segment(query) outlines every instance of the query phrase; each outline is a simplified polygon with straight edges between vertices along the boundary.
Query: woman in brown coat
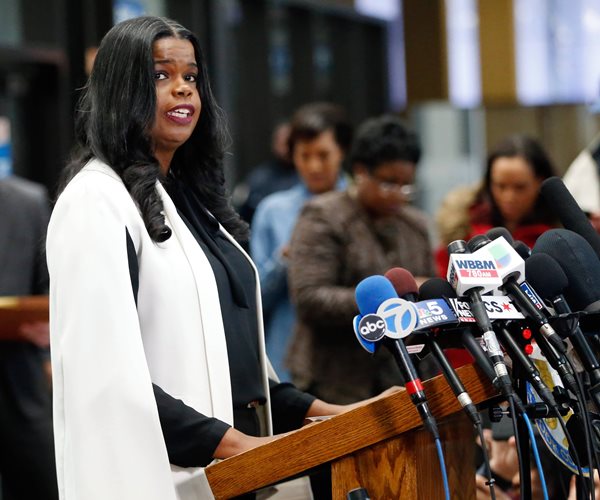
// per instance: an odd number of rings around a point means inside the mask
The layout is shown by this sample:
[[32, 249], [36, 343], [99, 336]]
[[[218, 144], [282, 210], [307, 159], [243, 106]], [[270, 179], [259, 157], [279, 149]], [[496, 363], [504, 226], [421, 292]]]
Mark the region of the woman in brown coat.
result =
[[355, 287], [362, 279], [374, 274], [383, 274], [392, 267], [404, 267], [417, 276], [433, 276], [433, 262], [426, 218], [419, 210], [407, 204], [412, 190], [420, 149], [416, 136], [405, 128], [401, 121], [390, 115], [366, 121], [359, 130], [349, 157], [355, 184], [346, 191], [328, 193], [312, 199], [305, 207], [297, 223], [291, 240], [290, 287], [298, 318], [288, 360], [295, 383], [302, 388], [339, 403], [348, 403], [376, 394], [389, 385], [403, 383], [389, 353], [382, 350], [372, 357], [362, 350], [353, 333], [352, 320], [358, 311], [354, 296]]

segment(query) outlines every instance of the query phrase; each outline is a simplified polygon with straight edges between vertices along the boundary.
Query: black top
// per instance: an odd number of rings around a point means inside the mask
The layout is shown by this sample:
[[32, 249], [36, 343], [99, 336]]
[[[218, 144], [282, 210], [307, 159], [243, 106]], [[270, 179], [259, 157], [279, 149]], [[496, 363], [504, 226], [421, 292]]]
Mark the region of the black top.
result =
[[250, 402], [257, 401], [262, 404], [266, 399], [261, 378], [258, 338], [258, 325], [256, 315], [256, 282], [254, 271], [246, 258], [219, 229], [219, 224], [190, 191], [186, 189], [184, 184], [173, 180], [169, 186], [169, 192], [177, 207], [180, 215], [202, 248], [209, 261], [216, 280], [227, 346], [234, 409], [246, 407]]
[[[262, 385], [258, 341], [258, 326], [256, 318], [256, 283], [254, 271], [245, 257], [219, 230], [219, 225], [185, 185], [171, 177], [166, 187], [182, 218], [202, 248], [211, 265], [217, 284], [228, 353], [234, 411], [234, 425], [238, 427], [237, 417], [244, 414], [243, 410], [249, 402], [265, 403], [266, 399]], [[205, 466], [212, 461], [215, 449], [230, 426], [219, 420], [205, 416], [164, 392], [160, 387], [153, 385], [162, 429], [171, 463], [183, 467]], [[269, 380], [274, 433], [282, 433], [299, 427], [315, 397], [298, 390], [292, 384], [276, 382]]]

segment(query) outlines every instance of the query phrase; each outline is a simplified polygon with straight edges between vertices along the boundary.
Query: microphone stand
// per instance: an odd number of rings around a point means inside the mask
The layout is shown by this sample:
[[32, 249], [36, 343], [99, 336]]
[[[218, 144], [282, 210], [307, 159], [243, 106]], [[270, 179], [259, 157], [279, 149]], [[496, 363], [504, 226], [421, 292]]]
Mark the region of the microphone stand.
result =
[[[514, 426], [518, 437], [517, 441], [518, 452], [521, 457], [523, 462], [522, 473], [525, 477], [520, 477], [520, 497], [527, 499], [531, 498], [531, 478], [530, 455], [530, 449], [529, 434], [527, 426], [523, 418], [517, 418]], [[517, 395], [526, 406], [527, 403], [527, 394], [526, 379], [523, 370], [518, 363], [513, 363], [512, 376], [513, 374], [513, 386]]]

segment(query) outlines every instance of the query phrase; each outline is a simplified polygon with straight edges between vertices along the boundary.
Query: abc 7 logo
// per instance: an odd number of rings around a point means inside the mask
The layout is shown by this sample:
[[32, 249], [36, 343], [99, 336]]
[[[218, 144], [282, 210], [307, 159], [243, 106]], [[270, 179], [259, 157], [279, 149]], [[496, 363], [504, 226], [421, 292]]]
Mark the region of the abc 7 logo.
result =
[[375, 314], [367, 314], [360, 320], [358, 329], [361, 337], [370, 342], [376, 342], [382, 339], [386, 332], [386, 324], [383, 318]]

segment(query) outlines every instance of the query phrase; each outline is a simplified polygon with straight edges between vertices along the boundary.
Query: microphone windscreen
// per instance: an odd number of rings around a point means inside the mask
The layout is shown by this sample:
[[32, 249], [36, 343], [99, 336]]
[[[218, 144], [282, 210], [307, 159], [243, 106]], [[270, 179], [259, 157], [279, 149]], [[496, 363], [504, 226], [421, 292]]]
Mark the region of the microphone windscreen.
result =
[[419, 290], [419, 300], [426, 300], [444, 298], [455, 298], [458, 296], [449, 282], [441, 278], [431, 278], [422, 284]]
[[595, 253], [589, 244], [580, 234], [564, 229], [553, 229], [545, 232], [537, 240], [532, 251], [532, 256], [538, 253], [544, 253], [549, 255], [557, 261], [568, 279], [569, 285], [564, 294], [572, 308], [577, 311], [583, 310], [600, 299], [600, 264]]
[[385, 273], [385, 277], [390, 281], [399, 297], [409, 294], [418, 294], [418, 286], [413, 275], [407, 269], [396, 267], [389, 270]]
[[519, 240], [517, 240], [512, 243], [512, 245], [515, 250], [524, 261], [527, 261], [531, 254], [531, 248], [523, 242]]
[[471, 238], [467, 244], [468, 249], [472, 253], [476, 252], [478, 249], [486, 245], [492, 241], [487, 236], [487, 235], [477, 235]]
[[363, 279], [357, 286], [355, 292], [355, 297], [359, 310], [362, 315], [377, 313], [378, 308], [386, 299], [398, 297], [391, 282], [383, 276], [379, 275], [375, 275]]
[[557, 177], [551, 177], [542, 182], [541, 188], [541, 194], [547, 207], [554, 212], [565, 228], [574, 232], [582, 236], [591, 246], [598, 258], [600, 258], [600, 237], [591, 224], [585, 214], [581, 209], [561, 179]]
[[541, 297], [547, 299], [552, 299], [562, 294], [569, 284], [568, 278], [558, 262], [552, 257], [545, 253], [535, 253], [525, 261], [525, 274], [527, 280]]
[[469, 253], [469, 248], [468, 250], [467, 242], [463, 240], [454, 240], [447, 245], [447, 250], [449, 255], [458, 254]]
[[492, 241], [500, 237], [504, 237], [510, 244], [513, 244], [513, 238], [510, 232], [504, 227], [494, 227], [486, 232], [487, 237]]

